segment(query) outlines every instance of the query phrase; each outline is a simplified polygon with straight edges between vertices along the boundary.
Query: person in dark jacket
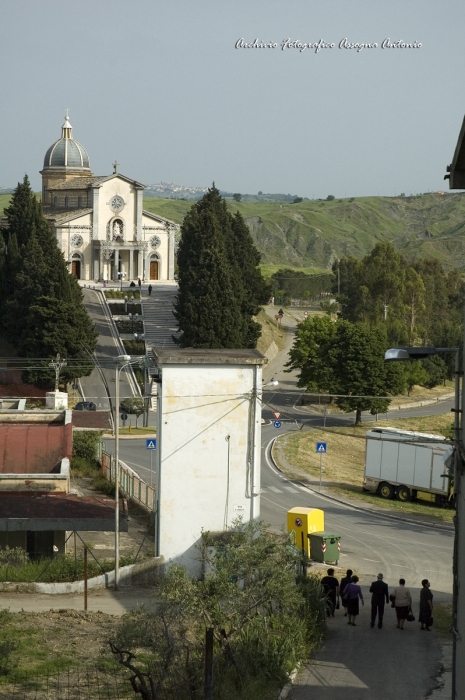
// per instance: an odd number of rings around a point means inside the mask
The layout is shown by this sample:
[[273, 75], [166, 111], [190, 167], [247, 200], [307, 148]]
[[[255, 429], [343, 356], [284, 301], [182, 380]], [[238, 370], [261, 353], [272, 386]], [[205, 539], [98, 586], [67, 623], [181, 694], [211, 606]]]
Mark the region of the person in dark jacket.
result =
[[353, 574], [353, 571], [349, 569], [346, 573], [346, 577], [345, 577], [341, 579], [340, 588], [340, 595], [342, 600], [342, 604], [344, 608], [344, 616], [347, 616], [347, 609], [348, 605], [347, 600], [344, 600], [343, 596], [345, 587], [351, 582], [351, 578]]
[[152, 292], [152, 286], [153, 285], [149, 284], [148, 289], [148, 295], [150, 296]]
[[337, 605], [337, 601], [339, 597], [339, 583], [337, 579], [334, 575], [334, 569], [330, 568], [327, 571], [327, 576], [323, 577], [321, 581], [323, 588], [327, 598], [330, 603], [328, 607], [327, 612], [328, 616], [334, 616], [334, 611]]
[[421, 625], [420, 629], [429, 631], [433, 621], [432, 615], [433, 605], [433, 595], [430, 590], [430, 582], [425, 578], [422, 582], [422, 589], [420, 593], [420, 610], [419, 621]]
[[383, 625], [384, 609], [385, 603], [389, 603], [388, 585], [383, 580], [383, 573], [378, 573], [376, 581], [372, 583], [369, 590], [372, 594], [371, 605], [371, 621], [370, 626], [373, 628], [375, 624], [377, 615], [378, 617], [378, 628], [381, 629]]

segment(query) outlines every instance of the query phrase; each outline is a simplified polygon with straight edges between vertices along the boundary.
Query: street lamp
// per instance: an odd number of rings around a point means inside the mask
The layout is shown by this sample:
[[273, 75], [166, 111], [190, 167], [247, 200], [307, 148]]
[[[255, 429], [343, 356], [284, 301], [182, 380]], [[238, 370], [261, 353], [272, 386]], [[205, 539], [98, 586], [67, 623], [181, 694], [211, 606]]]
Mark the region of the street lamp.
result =
[[129, 365], [132, 356], [126, 355], [120, 355], [115, 358], [116, 372], [115, 401], [115, 460], [116, 464], [115, 483], [115, 590], [118, 590], [119, 582], [119, 408], [119, 388], [120, 374], [122, 369]]
[[459, 418], [460, 410], [460, 379], [459, 348], [412, 347], [407, 347], [403, 348], [393, 348], [386, 350], [384, 358], [385, 361], [396, 361], [415, 360], [422, 359], [442, 353], [455, 353], [455, 406], [453, 410], [454, 414], [454, 439], [456, 443], [456, 453], [458, 456], [458, 447], [460, 424]]
[[120, 280], [121, 285], [120, 288], [121, 293], [122, 291], [123, 280], [126, 276], [126, 272], [120, 271], [122, 272], [118, 272], [118, 276]]

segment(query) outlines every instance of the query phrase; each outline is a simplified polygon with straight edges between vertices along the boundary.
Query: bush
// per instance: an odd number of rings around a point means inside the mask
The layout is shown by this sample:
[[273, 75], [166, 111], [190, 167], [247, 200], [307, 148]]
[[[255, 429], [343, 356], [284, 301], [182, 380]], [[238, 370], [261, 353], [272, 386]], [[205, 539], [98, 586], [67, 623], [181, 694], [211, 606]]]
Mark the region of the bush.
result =
[[[39, 561], [29, 561], [24, 564], [13, 567], [5, 565], [0, 565], [0, 581], [25, 582], [70, 582], [82, 580], [84, 576], [84, 559], [80, 557], [76, 558], [70, 554], [66, 554], [49, 559], [44, 558]], [[114, 559], [106, 559], [98, 563], [89, 555], [88, 560], [88, 578], [100, 575], [114, 569]], [[133, 563], [135, 556], [131, 555], [120, 558], [120, 567]]]
[[136, 299], [140, 299], [140, 291], [136, 288], [130, 288], [126, 289], [124, 287], [122, 292], [118, 289], [119, 290], [113, 289], [108, 289], [104, 291], [104, 294], [107, 299], [124, 299], [125, 296], [131, 297], [132, 295]]
[[77, 458], [82, 458], [91, 463], [97, 463], [99, 445], [103, 432], [104, 431], [73, 431], [73, 442], [72, 457], [73, 461]]
[[71, 469], [73, 477], [95, 477], [99, 470], [99, 466], [96, 460], [89, 461], [89, 460], [83, 457], [77, 457], [71, 460]]
[[27, 563], [29, 559], [28, 553], [21, 547], [11, 548], [7, 546], [0, 550], [0, 566], [5, 565], [14, 567], [16, 566], [20, 566]]

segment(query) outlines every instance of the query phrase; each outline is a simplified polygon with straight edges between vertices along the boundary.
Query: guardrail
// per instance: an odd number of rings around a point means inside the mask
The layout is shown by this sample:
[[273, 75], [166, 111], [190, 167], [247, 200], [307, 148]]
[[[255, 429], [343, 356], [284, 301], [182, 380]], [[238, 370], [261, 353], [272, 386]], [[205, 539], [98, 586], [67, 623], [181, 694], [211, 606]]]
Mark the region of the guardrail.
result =
[[[155, 487], [146, 483], [136, 472], [119, 459], [119, 477], [120, 491], [128, 498], [143, 506], [151, 512], [155, 512]], [[103, 473], [110, 482], [114, 483], [116, 475], [116, 468], [114, 456], [106, 452], [102, 451], [101, 460]]]

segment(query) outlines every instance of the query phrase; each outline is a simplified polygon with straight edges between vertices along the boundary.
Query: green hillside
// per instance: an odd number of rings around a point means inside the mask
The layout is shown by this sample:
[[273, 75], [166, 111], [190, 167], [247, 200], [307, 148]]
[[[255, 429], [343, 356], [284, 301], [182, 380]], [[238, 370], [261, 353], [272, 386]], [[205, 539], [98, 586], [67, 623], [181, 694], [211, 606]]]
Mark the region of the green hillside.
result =
[[[297, 204], [283, 203], [227, 202], [231, 211], [239, 210], [249, 225], [255, 242], [262, 254], [263, 263], [268, 266], [281, 266], [328, 268], [334, 259], [347, 254], [359, 258], [370, 252], [377, 242], [388, 240], [408, 258], [429, 257], [437, 258], [449, 269], [453, 267], [465, 268], [465, 194], [428, 194], [409, 197], [368, 197], [326, 201], [305, 201]], [[144, 198], [144, 208], [180, 223], [191, 203], [186, 201]]]
[[[334, 259], [347, 254], [362, 259], [378, 242], [388, 240], [410, 260], [421, 257], [438, 258], [448, 270], [454, 267], [465, 268], [465, 193], [455, 194], [428, 194], [409, 197], [365, 197], [324, 201], [304, 201], [296, 204], [275, 202], [238, 202], [227, 200], [228, 207], [233, 212], [239, 210], [248, 223], [255, 242], [262, 254], [265, 269], [272, 270], [285, 266], [304, 268], [306, 272], [329, 269]], [[192, 205], [191, 201], [144, 197], [144, 208], [179, 223]], [[0, 195], [0, 214], [9, 201], [11, 195]]]

